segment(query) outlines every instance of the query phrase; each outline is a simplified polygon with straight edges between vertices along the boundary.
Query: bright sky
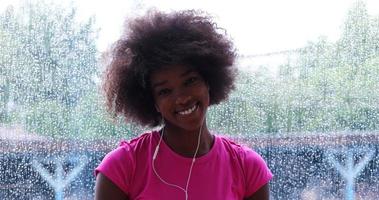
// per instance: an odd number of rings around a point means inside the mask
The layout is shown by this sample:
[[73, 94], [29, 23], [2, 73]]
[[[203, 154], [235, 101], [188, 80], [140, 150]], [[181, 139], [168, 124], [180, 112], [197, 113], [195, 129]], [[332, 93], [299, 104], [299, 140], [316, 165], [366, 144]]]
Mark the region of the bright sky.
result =
[[[327, 36], [329, 40], [333, 41], [337, 39], [340, 33], [342, 23], [348, 10], [355, 0], [241, 0], [226, 1], [216, 0], [146, 0], [141, 2], [147, 7], [155, 7], [161, 10], [201, 9], [206, 11], [215, 17], [218, 25], [225, 28], [234, 40], [235, 43], [241, 54], [258, 54], [296, 48], [304, 46], [307, 41], [313, 40], [322, 35]], [[78, 0], [73, 2], [79, 9], [79, 17], [86, 18], [92, 15], [96, 16], [97, 25], [100, 29], [99, 38], [99, 46], [100, 50], [104, 50], [107, 46], [117, 39], [121, 32], [124, 18], [128, 15], [136, 13], [136, 1], [130, 0], [108, 0], [104, 1], [88, 0]], [[379, 0], [365, 0], [370, 15], [379, 15]], [[0, 8], [12, 2], [13, 4], [18, 0], [0, 0]]]

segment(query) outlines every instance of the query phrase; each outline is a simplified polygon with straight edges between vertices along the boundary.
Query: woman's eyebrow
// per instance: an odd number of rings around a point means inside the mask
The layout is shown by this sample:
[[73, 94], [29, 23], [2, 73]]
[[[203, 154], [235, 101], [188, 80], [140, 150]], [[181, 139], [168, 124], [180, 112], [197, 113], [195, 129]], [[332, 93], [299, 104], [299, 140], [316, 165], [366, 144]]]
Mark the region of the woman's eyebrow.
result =
[[[165, 81], [156, 82], [158, 83], [153, 83], [152, 86], [153, 89], [157, 87], [161, 86], [167, 83], [167, 80], [163, 80]], [[195, 73], [196, 71], [192, 69], [190, 69], [186, 71], [179, 75], [182, 77], [186, 76], [192, 73]]]
[[157, 87], [161, 86], [167, 83], [167, 80], [163, 80], [165, 81], [156, 82], [158, 83], [153, 83], [152, 87], [153, 89]]
[[180, 75], [182, 77], [192, 73], [195, 73], [195, 70], [191, 69], [190, 69], [186, 71]]

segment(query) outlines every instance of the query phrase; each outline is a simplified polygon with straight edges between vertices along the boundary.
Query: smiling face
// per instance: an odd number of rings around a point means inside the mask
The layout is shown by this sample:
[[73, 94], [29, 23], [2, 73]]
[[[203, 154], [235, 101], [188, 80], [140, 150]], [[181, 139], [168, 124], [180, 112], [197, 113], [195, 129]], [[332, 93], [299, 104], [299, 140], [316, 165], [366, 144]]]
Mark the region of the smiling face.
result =
[[163, 68], [152, 73], [150, 80], [153, 95], [157, 109], [162, 115], [165, 120], [167, 126], [182, 129], [188, 131], [193, 131], [198, 129], [204, 121], [207, 109], [209, 105], [209, 94], [208, 87], [203, 78], [198, 72], [188, 67], [180, 65]]

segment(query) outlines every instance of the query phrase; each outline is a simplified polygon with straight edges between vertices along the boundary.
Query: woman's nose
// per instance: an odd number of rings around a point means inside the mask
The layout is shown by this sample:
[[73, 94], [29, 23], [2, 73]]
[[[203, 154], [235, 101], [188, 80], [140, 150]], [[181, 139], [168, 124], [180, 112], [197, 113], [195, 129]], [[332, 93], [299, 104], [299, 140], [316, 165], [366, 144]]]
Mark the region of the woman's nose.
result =
[[175, 103], [178, 104], [187, 104], [192, 98], [191, 96], [183, 94], [179, 94], [176, 99]]

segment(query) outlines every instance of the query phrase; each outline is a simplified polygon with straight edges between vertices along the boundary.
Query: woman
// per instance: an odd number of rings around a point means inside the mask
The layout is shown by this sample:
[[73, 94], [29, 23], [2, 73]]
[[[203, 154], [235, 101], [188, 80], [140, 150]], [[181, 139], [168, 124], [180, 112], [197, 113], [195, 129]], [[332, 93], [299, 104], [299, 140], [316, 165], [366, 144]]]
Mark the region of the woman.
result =
[[117, 115], [123, 115], [127, 121], [154, 127], [163, 127], [158, 131], [153, 131], [144, 134], [128, 142], [122, 142], [120, 147], [109, 153], [95, 171], [96, 177], [95, 200], [111, 199], [162, 199], [166, 200], [189, 199], [197, 200], [224, 199], [230, 200], [253, 199], [265, 200], [270, 198], [268, 183], [272, 175], [262, 158], [252, 150], [234, 143], [209, 131], [206, 121], [206, 114], [208, 107], [225, 100], [232, 89], [236, 73], [234, 68], [235, 52], [231, 43], [211, 19], [202, 13], [195, 11], [182, 11], [172, 13], [150, 12], [145, 16], [134, 20], [130, 23], [124, 37], [118, 40], [112, 52], [112, 59], [107, 68], [104, 85], [108, 109]]

